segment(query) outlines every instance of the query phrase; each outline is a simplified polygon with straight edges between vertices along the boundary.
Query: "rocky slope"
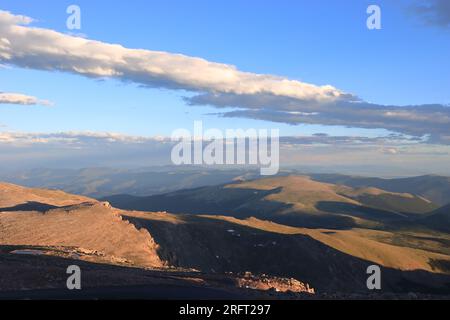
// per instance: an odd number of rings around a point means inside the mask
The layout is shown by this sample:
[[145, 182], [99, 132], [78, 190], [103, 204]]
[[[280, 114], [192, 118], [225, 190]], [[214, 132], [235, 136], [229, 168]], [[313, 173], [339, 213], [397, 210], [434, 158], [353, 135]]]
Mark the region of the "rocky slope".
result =
[[[258, 291], [303, 293], [325, 295], [331, 293], [368, 294], [366, 284], [368, 266], [375, 263], [381, 265], [383, 272], [383, 292], [407, 293], [411, 291], [429, 294], [447, 294], [450, 286], [450, 253], [443, 244], [450, 241], [449, 234], [361, 228], [342, 229], [294, 227], [254, 217], [241, 219], [218, 215], [183, 215], [164, 212], [146, 212], [115, 209], [107, 203], [50, 190], [29, 189], [2, 183], [0, 190], [0, 203], [4, 206], [0, 211], [0, 290], [36, 289], [61, 287], [65, 273], [59, 274], [65, 265], [82, 263], [87, 264], [91, 286], [119, 285], [130, 286], [143, 284], [151, 287], [150, 292], [157, 293], [155, 285], [173, 284], [179, 281], [187, 285], [189, 293], [192, 285], [229, 290], [252, 289]], [[314, 190], [350, 205], [358, 205], [361, 190], [317, 184], [304, 177], [287, 179], [281, 189], [278, 181], [268, 179], [260, 181], [229, 185], [221, 189], [232, 193], [194, 193], [200, 198], [213, 199], [214, 195], [229, 200], [256, 193], [258, 201], [283, 204], [288, 209], [297, 205], [312, 208], [308, 217], [322, 214], [316, 207]], [[365, 190], [363, 194], [377, 195], [386, 193], [379, 190]], [[13, 272], [21, 266], [27, 266], [28, 272]], [[392, 195], [404, 199], [416, 199], [410, 195]], [[389, 211], [390, 216], [403, 216], [399, 212]], [[120, 283], [114, 280], [115, 275], [122, 279]], [[53, 281], [51, 272], [58, 272]], [[121, 266], [121, 269], [111, 268], [105, 266]], [[296, 197], [299, 187], [302, 197]], [[33, 265], [40, 265], [39, 270], [33, 269]], [[240, 291], [238, 295], [249, 295]], [[59, 268], [51, 267], [54, 262]]]
[[164, 264], [159, 258], [157, 253], [158, 247], [147, 230], [138, 230], [131, 224], [123, 220], [119, 212], [110, 207], [108, 203], [102, 203], [92, 199], [71, 195], [58, 191], [22, 188], [22, 187], [6, 184], [1, 184], [0, 189], [0, 219], [0, 245], [24, 245], [74, 247], [81, 251], [88, 251], [95, 252], [102, 260], [124, 262], [136, 265], [154, 267], [160, 267]]

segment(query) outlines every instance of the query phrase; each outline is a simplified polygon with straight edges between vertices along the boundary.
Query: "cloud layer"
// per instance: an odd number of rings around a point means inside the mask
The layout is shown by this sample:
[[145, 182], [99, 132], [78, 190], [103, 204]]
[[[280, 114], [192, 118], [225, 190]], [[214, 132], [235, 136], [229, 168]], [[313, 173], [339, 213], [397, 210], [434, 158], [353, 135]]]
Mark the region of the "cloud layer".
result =
[[68, 132], [46, 133], [13, 132], [12, 132], [0, 132], [0, 144], [9, 144], [18, 147], [41, 144], [64, 146], [73, 147], [75, 148], [84, 146], [89, 147], [95, 146], [98, 143], [104, 144], [113, 143], [138, 144], [151, 141], [159, 142], [170, 141], [170, 138], [156, 137], [147, 137], [126, 135], [118, 133], [102, 132]]
[[387, 106], [365, 102], [355, 95], [346, 93], [330, 85], [320, 86], [276, 76], [244, 72], [231, 65], [210, 62], [203, 59], [177, 54], [139, 49], [129, 49], [117, 44], [112, 44], [76, 37], [46, 29], [30, 27], [32, 19], [0, 11], [0, 62], [28, 68], [69, 72], [95, 78], [113, 78], [146, 86], [190, 91], [194, 94], [185, 98], [189, 105], [208, 105], [216, 107], [234, 107], [236, 110], [219, 114], [226, 117], [242, 117], [294, 124], [312, 124], [335, 125], [364, 128], [380, 128], [415, 136], [427, 136], [435, 143], [450, 143], [450, 107], [442, 104], [410, 106]]
[[413, 7], [414, 12], [419, 15], [419, 16], [426, 24], [441, 27], [450, 28], [450, 1], [446, 0], [425, 0], [420, 1], [416, 1], [416, 3]]
[[318, 104], [306, 103], [292, 99], [267, 96], [256, 97], [214, 94], [216, 95], [205, 95], [187, 99], [190, 104], [197, 105], [214, 105], [218, 107], [236, 107], [237, 110], [218, 113], [216, 115], [227, 117], [233, 117], [257, 119], [292, 124], [311, 124], [334, 125], [372, 129], [386, 129], [391, 131], [420, 137], [427, 136], [434, 142], [441, 142], [446, 144], [450, 142], [450, 106], [437, 104], [401, 106], [387, 106], [358, 101], [340, 101]]
[[42, 100], [35, 97], [22, 94], [18, 93], [14, 93], [0, 92], [0, 104], [7, 104], [28, 105], [38, 105], [51, 106], [52, 104], [50, 101], [46, 100]]
[[[87, 131], [79, 132], [71, 132], [41, 133], [19, 132], [0, 132], [0, 144], [4, 145], [9, 144], [16, 147], [21, 147], [41, 144], [62, 146], [78, 148], [79, 147], [91, 147], [99, 144], [104, 145], [110, 144], [143, 145], [148, 143], [173, 146], [178, 141], [172, 141], [172, 137], [158, 136], [137, 136], [108, 132], [91, 132]], [[280, 137], [280, 141], [281, 145], [289, 146], [298, 145], [302, 146], [307, 145], [357, 145], [414, 144], [421, 143], [421, 140], [415, 139], [393, 134], [385, 137], [340, 136], [330, 136], [324, 133], [318, 133], [311, 136], [288, 136]]]
[[[132, 136], [115, 133], [78, 132], [42, 133], [14, 132], [0, 132], [0, 172], [41, 167], [64, 168], [101, 167], [108, 166], [131, 167], [140, 167], [172, 164], [170, 158], [171, 151], [174, 144], [169, 137], [154, 137]], [[311, 136], [280, 137], [280, 161], [282, 166], [301, 166], [310, 167], [314, 170], [324, 168], [328, 171], [335, 169], [344, 172], [346, 167], [353, 174], [386, 174], [393, 175], [408, 174], [437, 173], [449, 175], [450, 146], [427, 145], [416, 139], [409, 139], [397, 134], [385, 137], [329, 136], [325, 134], [318, 134]], [[377, 168], [381, 171], [373, 171]]]

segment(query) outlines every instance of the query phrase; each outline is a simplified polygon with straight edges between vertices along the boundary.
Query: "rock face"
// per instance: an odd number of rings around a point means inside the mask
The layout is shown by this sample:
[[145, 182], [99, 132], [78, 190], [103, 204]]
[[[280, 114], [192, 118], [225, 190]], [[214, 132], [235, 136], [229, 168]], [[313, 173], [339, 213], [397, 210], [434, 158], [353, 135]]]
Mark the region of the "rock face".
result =
[[161, 267], [165, 265], [159, 257], [157, 252], [159, 248], [148, 231], [144, 229], [139, 230], [127, 221], [122, 219], [119, 211], [113, 208], [107, 203], [102, 203], [88, 198], [69, 195], [62, 192], [56, 191], [23, 188], [17, 186], [2, 184], [0, 188], [0, 237], [0, 245], [20, 246], [61, 247], [61, 250], [80, 254], [87, 257], [92, 261], [118, 263], [146, 267]]
[[277, 292], [289, 292], [300, 293], [315, 294], [315, 290], [307, 284], [301, 282], [293, 278], [270, 277], [264, 274], [259, 276], [254, 276], [251, 272], [247, 272], [242, 276], [238, 278], [237, 277], [238, 287], [259, 290], [273, 290]]

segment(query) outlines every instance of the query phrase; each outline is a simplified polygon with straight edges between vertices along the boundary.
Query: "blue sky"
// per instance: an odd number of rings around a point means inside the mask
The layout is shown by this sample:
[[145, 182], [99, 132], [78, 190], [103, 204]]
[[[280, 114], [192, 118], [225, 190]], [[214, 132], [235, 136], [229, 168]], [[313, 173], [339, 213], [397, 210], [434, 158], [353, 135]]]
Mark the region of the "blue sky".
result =
[[[146, 165], [170, 163], [168, 144], [153, 136], [170, 136], [178, 127], [192, 130], [194, 121], [202, 120], [205, 128], [234, 129], [281, 129], [281, 164], [364, 169], [369, 174], [379, 172], [388, 175], [434, 173], [450, 175], [450, 6], [448, 0], [356, 1], [321, 0], [241, 1], [180, 0], [115, 2], [103, 0], [89, 1], [42, 1], [3, 0], [0, 7], [0, 161], [5, 168], [48, 166], [71, 166]], [[74, 33], [66, 27], [67, 7], [73, 4], [80, 6], [82, 28]], [[376, 3], [381, 9], [382, 30], [368, 30], [366, 7]]]
[[[80, 6], [82, 15], [82, 33], [91, 39], [120, 44], [126, 47], [179, 53], [237, 66], [241, 70], [257, 73], [278, 75], [319, 85], [329, 84], [345, 92], [349, 92], [369, 102], [400, 105], [450, 102], [450, 50], [449, 31], [425, 26], [415, 15], [408, 11], [409, 2], [385, 1], [180, 1], [134, 1], [126, 2], [96, 1], [37, 1], [3, 0], [0, 9], [32, 17], [37, 20], [33, 25], [68, 33], [65, 24], [67, 6], [74, 3]], [[11, 130], [46, 132], [77, 130], [110, 131], [142, 135], [169, 134], [175, 129], [181, 127], [191, 128], [194, 120], [204, 119], [205, 126], [223, 128], [246, 127], [267, 128], [278, 127], [284, 135], [310, 134], [316, 132], [326, 132], [332, 134], [372, 134], [384, 132], [323, 126], [319, 125], [296, 126], [259, 120], [234, 118], [230, 119], [207, 115], [216, 112], [215, 107], [186, 107], [180, 91], [140, 88], [136, 85], [113, 80], [102, 81], [64, 73], [14, 68], [0, 70], [0, 90], [6, 92], [21, 92], [53, 101], [54, 107], [29, 107], [1, 106], [0, 111], [0, 122]], [[367, 30], [366, 25], [366, 7], [375, 2], [382, 8], [382, 30]]]

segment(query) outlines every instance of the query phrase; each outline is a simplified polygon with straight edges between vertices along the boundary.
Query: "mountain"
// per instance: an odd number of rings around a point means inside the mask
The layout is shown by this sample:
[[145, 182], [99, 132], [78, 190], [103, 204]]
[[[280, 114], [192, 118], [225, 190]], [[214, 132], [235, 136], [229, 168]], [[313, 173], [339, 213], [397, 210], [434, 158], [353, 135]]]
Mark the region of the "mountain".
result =
[[[320, 292], [364, 292], [367, 266], [374, 263], [383, 266], [386, 290], [400, 292], [417, 280], [426, 287], [436, 285], [442, 281], [450, 284], [447, 280], [430, 280], [426, 272], [441, 276], [450, 271], [446, 267], [450, 261], [449, 251], [445, 254], [425, 250], [414, 246], [396, 246], [386, 238], [394, 235], [386, 232], [368, 231], [360, 229], [350, 230], [308, 229], [291, 227], [254, 218], [244, 220], [221, 216], [175, 215], [167, 213], [128, 212], [125, 217], [135, 225], [150, 230], [155, 240], [161, 247], [160, 253], [162, 258], [175, 265], [198, 269], [207, 272], [236, 272], [248, 270], [256, 274], [263, 273], [300, 279], [310, 284]], [[423, 280], [416, 278], [419, 274], [424, 274]], [[398, 283], [402, 280], [405, 287]]]
[[148, 232], [140, 231], [122, 219], [118, 211], [108, 205], [89, 198], [72, 195], [60, 191], [26, 188], [8, 184], [0, 184], [0, 223], [1, 227], [0, 244], [5, 245], [58, 246], [69, 247], [76, 247], [81, 252], [87, 252], [95, 256], [97, 252], [103, 253], [99, 256], [100, 260], [110, 261], [121, 260], [145, 266], [163, 266], [156, 252], [158, 248]]
[[[386, 193], [380, 190], [359, 190], [315, 182], [306, 177], [293, 176], [236, 183], [194, 195], [212, 200], [216, 197], [230, 201], [248, 199], [256, 205], [260, 202], [275, 202], [258, 218], [237, 218], [223, 215], [175, 214], [167, 212], [143, 211], [116, 209], [108, 203], [55, 190], [31, 189], [8, 184], [0, 184], [0, 262], [0, 272], [9, 276], [0, 278], [0, 295], [26, 297], [42, 296], [44, 289], [60, 290], [49, 292], [59, 297], [65, 294], [65, 267], [72, 264], [80, 265], [86, 277], [86, 294], [90, 296], [90, 288], [98, 288], [92, 295], [107, 296], [111, 286], [140, 297], [144, 296], [142, 285], [149, 296], [175, 298], [177, 292], [193, 297], [269, 297], [267, 289], [274, 288], [276, 297], [283, 298], [286, 290], [294, 290], [299, 298], [303, 294], [310, 295], [313, 287], [320, 298], [332, 294], [347, 294], [374, 295], [366, 287], [367, 267], [375, 263], [381, 266], [383, 277], [383, 292], [393, 292], [400, 295], [412, 291], [427, 294], [450, 294], [450, 266], [449, 234], [436, 232], [371, 229], [355, 218], [358, 227], [342, 229], [296, 227], [262, 219], [263, 215], [273, 216], [278, 205], [287, 210], [283, 215], [301, 208], [308, 217], [325, 214], [315, 207], [324, 199], [360, 207], [359, 197], [364, 194], [376, 195]], [[404, 217], [405, 213], [383, 211], [388, 216], [378, 219], [386, 222]], [[402, 199], [416, 199], [409, 195], [391, 194]], [[416, 219], [423, 213], [413, 213], [410, 219]], [[364, 214], [378, 215], [381, 210]], [[257, 209], [266, 209], [262, 203]]]
[[[268, 277], [261, 279], [257, 276], [222, 274], [212, 275], [202, 274], [195, 270], [174, 267], [160, 257], [160, 247], [146, 228], [138, 228], [125, 217], [125, 212], [111, 207], [108, 203], [55, 190], [28, 188], [0, 182], [0, 267], [0, 298], [89, 298], [114, 297], [114, 291], [118, 295], [141, 298], [175, 298], [184, 299], [191, 298], [254, 299], [269, 298], [269, 293], [254, 289], [261, 288], [267, 290], [277, 288], [282, 296], [284, 291], [291, 290], [300, 294], [310, 294], [311, 288], [300, 282], [277, 277]], [[70, 264], [82, 267], [83, 290], [78, 295], [74, 292], [71, 296], [66, 288], [66, 269]], [[169, 223], [171, 217], [165, 218]]]
[[348, 186], [356, 188], [374, 187], [393, 192], [405, 193], [409, 193], [423, 197], [431, 201], [440, 206], [443, 206], [450, 203], [450, 177], [431, 175], [404, 178], [388, 179], [351, 176], [332, 174], [311, 174], [311, 178], [317, 181]]
[[162, 167], [135, 169], [96, 168], [74, 169], [36, 169], [11, 173], [0, 176], [0, 180], [30, 187], [58, 189], [71, 193], [97, 198], [125, 192], [131, 195], [148, 195], [165, 193], [177, 190], [218, 184], [229, 183], [235, 180], [250, 179], [256, 177], [259, 172], [237, 169], [217, 170], [198, 168], [176, 168], [170, 167]]
[[167, 211], [175, 213], [206, 214], [226, 215], [241, 218], [253, 217], [270, 220], [288, 225], [313, 228], [328, 228], [347, 229], [358, 226], [373, 226], [390, 221], [403, 220], [432, 211], [438, 207], [432, 203], [420, 197], [409, 194], [390, 192], [374, 188], [353, 188], [314, 181], [306, 176], [292, 176], [259, 179], [250, 181], [235, 182], [231, 184], [178, 191], [171, 193], [146, 197], [137, 197], [125, 195], [112, 196], [104, 198], [118, 208], [148, 211]]
[[[134, 169], [100, 168], [70, 169], [36, 169], [14, 172], [0, 175], [0, 180], [29, 187], [56, 189], [65, 191], [69, 193], [77, 194], [95, 198], [101, 198], [121, 194], [137, 196], [148, 196], [168, 193], [176, 191], [232, 183], [236, 181], [249, 181], [259, 178], [259, 171], [239, 168], [210, 169], [199, 167], [179, 167], [168, 166], [164, 167], [153, 167]], [[353, 188], [375, 188], [395, 193], [408, 193], [422, 197], [432, 202], [438, 206], [444, 206], [450, 202], [450, 178], [442, 176], [425, 176], [394, 179], [388, 179], [330, 174], [318, 174], [300, 173], [303, 175], [311, 177], [314, 181], [347, 186]], [[280, 170], [279, 177], [295, 174], [301, 174], [295, 169]], [[390, 201], [389, 196], [385, 198], [386, 205], [389, 201], [393, 206], [397, 205], [397, 199]], [[390, 208], [395, 211], [404, 209], [402, 204], [401, 208]], [[365, 200], [370, 203], [370, 198]], [[383, 197], [377, 197], [378, 201]]]
[[[33, 204], [37, 206], [41, 204], [54, 207], [61, 206], [65, 206], [77, 204], [84, 202], [96, 201], [87, 197], [69, 194], [59, 190], [39, 189], [28, 188], [8, 183], [0, 183], [0, 211], [6, 211], [9, 209], [19, 208], [25, 206], [25, 209], [33, 209]], [[27, 208], [26, 205], [30, 206]]]
[[433, 229], [442, 231], [450, 233], [450, 205], [448, 205], [443, 207], [436, 210], [429, 215], [420, 219], [420, 222], [429, 227]]

